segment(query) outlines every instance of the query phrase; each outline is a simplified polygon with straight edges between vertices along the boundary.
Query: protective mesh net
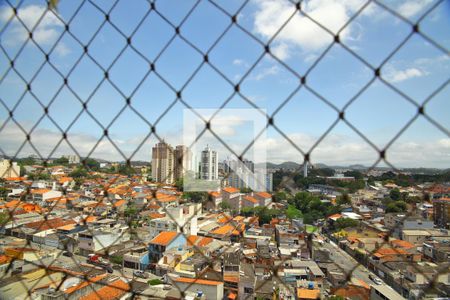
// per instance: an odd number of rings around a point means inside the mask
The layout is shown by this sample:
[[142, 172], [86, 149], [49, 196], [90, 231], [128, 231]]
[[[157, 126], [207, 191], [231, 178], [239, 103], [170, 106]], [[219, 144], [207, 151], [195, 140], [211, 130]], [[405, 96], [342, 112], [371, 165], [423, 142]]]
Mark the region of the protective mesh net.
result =
[[[422, 25], [436, 9], [449, 4], [444, 1], [434, 1], [413, 20], [403, 15], [391, 5], [380, 1], [363, 1], [338, 30], [332, 30], [318, 20], [303, 7], [308, 5], [300, 1], [282, 2], [288, 9], [281, 22], [264, 37], [256, 33], [240, 18], [253, 1], [241, 1], [233, 10], [219, 1], [196, 1], [191, 3], [174, 18], [166, 5], [151, 1], [145, 2], [141, 10], [130, 10], [134, 24], [124, 24], [117, 15], [119, 10], [126, 11], [127, 1], [112, 1], [106, 4], [91, 0], [78, 1], [74, 10], [64, 19], [58, 11], [58, 1], [43, 3], [47, 9], [34, 11], [39, 15], [31, 25], [20, 12], [29, 4], [25, 1], [12, 2], [8, 0], [2, 3], [3, 20], [0, 32], [1, 66], [0, 91], [9, 90], [12, 80], [23, 89], [13, 96], [0, 94], [2, 117], [0, 135], [7, 134], [6, 127], [14, 125], [16, 134], [24, 139], [12, 150], [0, 144], [0, 153], [12, 163], [21, 157], [24, 149], [29, 148], [45, 166], [63, 144], [79, 158], [87, 171], [94, 172], [89, 158], [95, 158], [96, 151], [107, 144], [130, 167], [136, 155], [151, 137], [160, 142], [164, 139], [159, 126], [175, 106], [191, 109], [197, 107], [184, 97], [204, 69], [209, 68], [230, 90], [229, 94], [219, 95], [224, 101], [217, 104], [217, 114], [237, 96], [267, 119], [266, 130], [272, 129], [285, 139], [303, 161], [310, 162], [312, 155], [338, 124], [345, 124], [378, 154], [370, 170], [383, 163], [396, 170], [396, 166], [388, 158], [390, 148], [419, 118], [425, 120], [445, 136], [449, 137], [448, 127], [427, 112], [427, 107], [448, 85], [450, 78], [448, 71], [440, 84], [423, 96], [412, 95], [396, 86], [384, 72], [391, 60], [413, 39], [421, 39], [445, 59], [449, 58], [448, 44], [422, 29]], [[162, 297], [156, 292], [147, 294], [149, 285], [138, 281], [120, 282], [114, 274], [129, 278], [134, 276], [119, 269], [108, 276], [86, 264], [79, 255], [65, 257], [62, 252], [55, 256], [42, 256], [30, 263], [44, 271], [39, 278], [21, 277], [16, 288], [25, 290], [31, 297], [44, 286], [52, 286], [54, 295], [60, 291], [63, 298], [68, 296], [66, 283], [74, 278], [81, 278], [99, 298], [118, 297], [125, 292], [137, 299]], [[382, 148], [347, 117], [347, 111], [375, 84], [382, 85], [396, 97], [395, 101], [406, 101], [416, 112], [404, 122], [398, 131], [388, 133], [393, 137]], [[335, 114], [335, 119], [308, 148], [300, 147], [278, 124], [278, 118], [300, 91], [306, 91]], [[380, 51], [382, 57], [375, 62], [347, 43], [346, 30], [364, 14], [374, 7], [409, 28], [407, 33], [394, 41], [389, 51]], [[322, 93], [320, 88], [309, 79], [336, 47], [367, 70], [368, 80], [340, 105]], [[329, 41], [304, 69], [286, 62], [276, 43], [293, 22], [299, 18], [316, 26], [328, 37]], [[244, 88], [262, 61], [269, 58], [289, 75], [293, 88], [272, 112], [266, 113]], [[206, 279], [224, 281], [226, 291], [238, 291], [238, 283], [224, 277], [223, 264], [232, 265], [237, 256], [234, 243], [227, 243], [220, 253], [204, 253], [204, 248], [191, 241], [193, 237], [185, 236], [197, 257], [204, 257], [207, 266], [191, 281], [181, 284], [174, 282], [172, 287], [182, 295], [200, 280]], [[214, 50], [219, 47], [232, 47], [234, 42], [229, 36], [230, 31], [237, 32], [257, 49], [242, 75], [234, 78], [214, 57]], [[291, 260], [280, 258], [276, 263], [250, 262], [271, 269], [255, 285], [247, 298], [254, 298], [254, 292], [264, 291], [266, 298], [290, 292], [294, 299], [295, 288], [277, 275]], [[102, 180], [102, 190], [89, 210], [70, 212], [79, 217], [80, 224], [88, 224], [105, 209], [104, 199], [116, 195], [120, 185], [132, 177], [116, 174], [110, 174]], [[142, 214], [149, 208], [129, 206], [116, 220], [124, 229], [117, 237], [117, 244], [129, 238], [146, 249], [149, 241], [139, 228], [143, 221]], [[123, 151], [124, 146], [111, 137], [111, 130], [124, 113], [132, 114], [140, 123], [143, 134], [136, 147]], [[135, 99], [150, 77], [155, 78], [167, 92], [160, 100], [167, 104], [163, 110], [150, 117], [137, 106]], [[199, 18], [197, 11], [207, 3], [217, 16], [226, 20], [222, 29], [206, 30], [202, 38], [210, 42], [204, 48], [190, 33], [189, 24]], [[53, 210], [68, 204], [72, 192], [62, 187], [62, 196], [39, 213], [45, 218], [29, 227], [15, 226], [13, 236], [24, 237], [30, 236], [30, 227], [34, 232], [55, 228]], [[161, 67], [167, 52], [173, 53], [174, 43], [182, 43], [186, 52], [175, 55], [198, 57], [197, 62], [181, 83], [172, 75], [178, 70]], [[94, 127], [101, 127], [101, 133], [85, 153], [80, 153], [78, 141], [71, 138], [71, 130], [88, 117]], [[356, 273], [364, 273], [368, 260], [350, 263], [335, 257], [336, 266], [346, 277], [332, 286], [346, 286]], [[120, 103], [114, 113], [91, 108], [105, 85], [115, 92], [114, 103]], [[255, 141], [250, 139], [243, 152], [237, 153], [211, 126], [214, 116], [208, 119], [201, 117], [206, 125], [197, 138], [209, 132], [226, 148], [242, 160]], [[31, 247], [37, 247], [33, 240], [28, 239], [27, 244], [16, 249], [16, 255], [8, 262], [1, 282], [9, 280], [7, 274], [12, 271]], [[139, 60], [144, 69], [138, 70], [133, 66], [125, 67], [131, 83], [126, 85], [116, 79], [115, 66], [120, 64], [123, 69], [130, 55]], [[117, 41], [114, 48], [104, 49], [105, 57], [98, 57], [89, 49], [101, 47], [102, 31], [108, 27]], [[44, 148], [36, 146], [35, 136], [42, 139], [40, 124], [45, 122], [51, 125], [58, 134]], [[52, 113], [54, 106], [58, 106], [68, 94], [79, 107], [79, 111], [65, 113], [63, 119]], [[57, 61], [54, 57], [57, 52], [64, 52], [63, 41], [70, 40], [80, 54], [76, 60]], [[432, 275], [424, 273], [426, 280], [423, 290], [436, 288], [439, 276], [448, 271], [448, 264], [442, 264]], [[38, 115], [32, 123], [25, 123], [15, 117], [24, 105], [32, 105]], [[147, 34], [150, 38], [154, 32], [157, 37], [158, 48], [148, 52], [136, 41]], [[44, 29], [49, 24], [58, 24], [57, 37], [49, 44], [42, 44]], [[25, 31], [26, 35], [12, 52], [7, 37]], [[16, 212], [23, 209], [22, 202], [9, 202], [8, 215], [17, 222]], [[87, 226], [84, 235], [94, 243], [102, 244], [93, 226]], [[180, 228], [178, 235], [184, 235], [183, 230], [189, 219], [182, 224], [166, 209], [165, 214]], [[372, 255], [388, 243], [395, 228], [384, 235], [385, 242], [375, 246]], [[115, 246], [104, 247], [104, 256], [114, 260]], [[241, 223], [229, 217], [224, 223], [239, 231]], [[86, 15], [97, 15], [97, 23], [84, 24]], [[279, 185], [289, 188], [293, 178], [287, 175]], [[96, 79], [83, 82], [82, 77], [91, 72], [96, 74]], [[82, 36], [72, 29], [84, 25], [87, 33]], [[51, 97], [40, 97], [42, 89], [52, 89]], [[49, 72], [53, 74], [50, 83], [41, 77]], [[161, 199], [155, 190], [148, 201]], [[64, 246], [68, 251], [73, 240], [69, 237]], [[24, 197], [29, 200], [33, 196], [30, 188]], [[242, 273], [247, 266], [245, 262], [239, 262]], [[410, 263], [420, 273], [416, 263]], [[23, 68], [30, 63], [33, 68]], [[6, 230], [6, 222], [1, 227]]]

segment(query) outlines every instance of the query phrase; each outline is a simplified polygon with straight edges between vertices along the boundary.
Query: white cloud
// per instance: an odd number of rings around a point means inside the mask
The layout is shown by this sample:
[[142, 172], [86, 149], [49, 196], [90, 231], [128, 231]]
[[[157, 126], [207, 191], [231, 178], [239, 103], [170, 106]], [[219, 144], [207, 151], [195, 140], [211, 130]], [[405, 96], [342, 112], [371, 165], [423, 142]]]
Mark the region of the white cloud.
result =
[[[397, 167], [434, 167], [443, 168], [450, 165], [450, 138], [442, 138], [425, 142], [420, 142], [413, 140], [400, 140], [394, 143], [387, 151], [387, 160]], [[346, 135], [331, 133], [312, 151], [311, 158], [313, 163], [324, 163], [330, 165], [347, 165], [359, 163], [368, 166], [372, 165], [378, 158], [378, 154], [373, 148], [363, 141]], [[286, 161], [303, 162], [303, 157], [287, 140], [280, 136], [268, 137], [261, 143], [255, 146], [259, 149], [262, 145], [267, 151], [267, 161], [278, 163]], [[10, 122], [0, 133], [0, 148], [8, 155], [14, 155], [26, 137], [18, 127]], [[32, 134], [31, 141], [43, 156], [48, 156], [61, 138], [61, 134], [54, 130], [44, 129], [37, 129]], [[81, 156], [86, 156], [96, 144], [98, 137], [92, 134], [68, 133], [68, 140]], [[117, 161], [124, 159], [107, 139], [103, 139], [96, 148], [91, 157]], [[122, 151], [126, 156], [130, 156], [141, 143], [144, 136], [133, 135], [126, 138], [110, 137], [113, 141]], [[303, 133], [293, 133], [286, 136], [303, 150], [307, 152], [319, 137]], [[200, 140], [196, 146], [199, 150], [208, 143], [218, 151], [221, 159], [225, 158], [230, 153], [210, 134]], [[153, 138], [146, 141], [143, 146], [132, 159], [150, 161], [151, 157], [151, 147], [157, 140]], [[235, 139], [230, 140], [224, 139], [230, 147], [238, 152], [243, 150], [253, 137], [249, 136], [245, 141], [240, 143]], [[224, 117], [218, 120], [216, 124], [234, 123], [236, 126], [229, 126], [221, 131], [234, 130], [237, 135], [237, 126], [243, 122], [240, 118], [229, 119]], [[66, 154], [76, 154], [64, 141], [51, 156], [56, 157]], [[175, 137], [178, 132], [162, 132], [158, 134], [174, 146], [182, 142]], [[27, 146], [19, 153], [19, 157], [36, 154], [33, 148]], [[252, 153], [251, 149], [248, 154]]]
[[280, 43], [271, 49], [271, 50], [274, 55], [278, 58], [282, 60], [286, 59], [290, 57], [289, 47], [288, 44], [284, 43]]
[[422, 77], [427, 75], [428, 74], [424, 71], [418, 68], [413, 67], [404, 69], [405, 70], [399, 70], [395, 68], [392, 66], [388, 66], [386, 69], [386, 74], [383, 75], [384, 78], [393, 83], [401, 82], [412, 78]]
[[272, 65], [272, 66], [264, 68], [260, 71], [258, 72], [254, 75], [250, 77], [249, 78], [249, 79], [258, 81], [270, 76], [278, 74], [280, 70], [278, 66], [276, 65]]
[[65, 44], [60, 42], [55, 48], [54, 51], [60, 56], [65, 56], [71, 53], [72, 52], [70, 48], [65, 45]]
[[418, 14], [419, 13], [424, 13], [424, 9], [431, 3], [434, 1], [432, 0], [408, 0], [403, 3], [398, 7], [397, 11], [402, 15], [408, 18], [412, 17]]
[[[287, 1], [275, 0], [255, 0], [257, 9], [254, 15], [254, 31], [265, 38], [269, 39], [273, 37], [289, 18], [293, 14], [295, 14], [277, 36], [274, 42], [274, 50], [283, 56], [288, 57], [292, 47], [299, 47], [304, 51], [310, 52], [319, 50], [332, 42], [333, 38], [329, 33], [309, 19], [296, 12], [295, 6], [291, 3]], [[310, 0], [312, 1], [302, 2], [302, 10], [317, 22], [321, 24], [335, 34], [340, 30], [354, 13], [363, 5], [365, 1], [361, 0], [337, 1], [339, 0]], [[345, 40], [351, 37], [353, 24], [350, 24], [346, 29], [340, 33], [340, 39]]]
[[[64, 28], [63, 22], [52, 11], [48, 11], [45, 6], [33, 4], [21, 7], [17, 11], [17, 18], [15, 15], [11, 21], [9, 31], [5, 35], [5, 43], [10, 46], [15, 46], [21, 44], [28, 39], [28, 31], [32, 30], [33, 36], [33, 40], [38, 44], [42, 46], [52, 46], [59, 36]], [[8, 6], [3, 6], [0, 11], [0, 19], [3, 23], [9, 21], [13, 15], [12, 9]], [[67, 46], [60, 42], [55, 51], [61, 55], [67, 55], [70, 51]]]
[[244, 64], [244, 60], [240, 59], [234, 59], [232, 63], [233, 65], [240, 66]]

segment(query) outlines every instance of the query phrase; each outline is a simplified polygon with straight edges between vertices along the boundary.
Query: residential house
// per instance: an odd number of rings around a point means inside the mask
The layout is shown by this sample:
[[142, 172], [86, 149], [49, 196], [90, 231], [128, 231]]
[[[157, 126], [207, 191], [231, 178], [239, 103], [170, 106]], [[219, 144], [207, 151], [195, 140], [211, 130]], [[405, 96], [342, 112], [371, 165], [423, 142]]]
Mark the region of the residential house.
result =
[[272, 201], [272, 195], [266, 192], [257, 192], [259, 193], [254, 193], [253, 196], [255, 198], [258, 200], [260, 206], [268, 206]]
[[150, 263], [156, 263], [162, 258], [165, 251], [186, 244], [186, 239], [184, 235], [175, 231], [163, 231], [154, 238], [149, 242], [149, 255]]
[[239, 189], [231, 187], [226, 187], [228, 188], [223, 188], [221, 193], [222, 197], [222, 202], [228, 203], [231, 207], [233, 209], [239, 212], [240, 212], [242, 205], [241, 201], [242, 199]]
[[145, 270], [149, 265], [149, 255], [148, 248], [146, 247], [142, 246], [140, 247], [136, 247], [127, 252], [123, 255], [123, 267], [128, 268], [139, 270]]
[[[224, 293], [224, 283], [219, 281], [208, 280], [204, 279], [179, 277], [175, 275], [171, 275], [173, 276], [169, 276], [171, 283], [177, 288], [178, 294], [180, 290], [181, 291], [190, 292], [195, 292], [197, 297], [204, 295], [206, 299], [223, 299]], [[183, 298], [179, 294], [179, 299]]]
[[108, 248], [130, 240], [129, 229], [127, 225], [117, 224], [116, 226], [110, 227], [103, 226], [92, 230], [79, 232], [78, 235], [78, 248], [80, 252], [80, 255], [86, 256], [95, 253], [100, 254], [106, 251]]

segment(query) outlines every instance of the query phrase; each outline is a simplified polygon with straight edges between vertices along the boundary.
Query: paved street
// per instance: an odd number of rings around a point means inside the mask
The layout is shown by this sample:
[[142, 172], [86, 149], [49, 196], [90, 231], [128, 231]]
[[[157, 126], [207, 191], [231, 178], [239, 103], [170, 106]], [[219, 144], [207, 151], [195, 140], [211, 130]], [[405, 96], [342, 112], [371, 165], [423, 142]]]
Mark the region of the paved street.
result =
[[[362, 281], [368, 285], [376, 285], [369, 277], [370, 274], [374, 274], [370, 272], [367, 268], [360, 264], [348, 254], [343, 250], [338, 247], [334, 242], [330, 241], [331, 242], [323, 242], [322, 248], [328, 249], [330, 251], [331, 259], [340, 267], [345, 271], [350, 272], [353, 268], [352, 276], [351, 280], [356, 283]], [[391, 287], [383, 282], [381, 285], [395, 292]]]

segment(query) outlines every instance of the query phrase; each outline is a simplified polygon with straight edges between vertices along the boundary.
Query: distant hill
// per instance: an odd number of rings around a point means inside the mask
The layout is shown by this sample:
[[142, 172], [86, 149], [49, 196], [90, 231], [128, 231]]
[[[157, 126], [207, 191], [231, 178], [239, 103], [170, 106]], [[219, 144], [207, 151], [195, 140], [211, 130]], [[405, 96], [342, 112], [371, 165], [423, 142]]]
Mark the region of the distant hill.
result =
[[[271, 169], [297, 169], [301, 168], [302, 165], [298, 163], [290, 161], [289, 162], [285, 162], [278, 164], [273, 163], [269, 162], [266, 163], [266, 168]], [[255, 165], [258, 167], [260, 167], [264, 165], [264, 163], [259, 163]]]

